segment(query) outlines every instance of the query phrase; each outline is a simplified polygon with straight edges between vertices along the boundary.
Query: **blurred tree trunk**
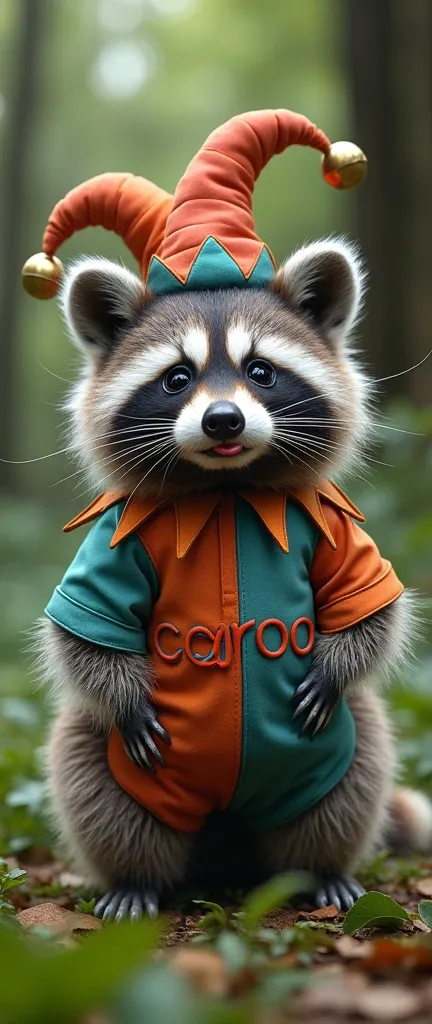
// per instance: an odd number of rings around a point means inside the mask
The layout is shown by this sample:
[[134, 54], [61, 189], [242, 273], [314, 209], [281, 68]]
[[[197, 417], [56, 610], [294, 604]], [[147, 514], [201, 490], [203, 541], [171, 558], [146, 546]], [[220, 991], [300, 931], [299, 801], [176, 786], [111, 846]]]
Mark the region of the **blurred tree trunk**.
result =
[[[1, 191], [2, 222], [0, 236], [0, 454], [2, 459], [11, 459], [14, 453], [14, 433], [18, 404], [18, 329], [20, 298], [20, 269], [25, 255], [22, 250], [22, 227], [25, 214], [27, 177], [29, 172], [31, 135], [36, 105], [45, 0], [21, 0], [15, 40], [11, 47], [13, 55], [10, 64], [11, 83], [6, 114], [7, 120], [2, 158]], [[0, 461], [0, 490], [13, 490], [16, 485], [15, 466]]]
[[[369, 313], [365, 326], [366, 347], [378, 377], [385, 377], [406, 369], [424, 357], [431, 347], [432, 325], [432, 249], [430, 243], [430, 224], [432, 209], [432, 64], [431, 60], [432, 6], [429, 0], [416, 0], [409, 4], [402, 0], [346, 0], [339, 9], [346, 20], [348, 68], [354, 111], [353, 137], [365, 150], [369, 159], [368, 184], [356, 194], [357, 225], [356, 230], [366, 257], [370, 274]], [[432, 391], [432, 357], [421, 369], [382, 384], [386, 393], [408, 394], [417, 403], [430, 402]]]

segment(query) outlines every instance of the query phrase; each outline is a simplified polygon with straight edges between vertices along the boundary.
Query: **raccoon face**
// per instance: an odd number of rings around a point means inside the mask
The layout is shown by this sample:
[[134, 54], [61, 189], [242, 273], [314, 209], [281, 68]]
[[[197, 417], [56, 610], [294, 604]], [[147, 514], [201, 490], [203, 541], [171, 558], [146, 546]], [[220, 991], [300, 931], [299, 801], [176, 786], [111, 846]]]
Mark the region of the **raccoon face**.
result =
[[123, 267], [101, 260], [82, 260], [72, 269], [63, 292], [64, 311], [73, 339], [87, 356], [87, 371], [67, 404], [72, 414], [72, 445], [100, 487], [145, 496], [167, 497], [209, 489], [252, 487], [290, 489], [334, 475], [357, 460], [367, 431], [367, 384], [348, 351], [347, 338], [360, 310], [362, 276], [356, 253], [342, 241], [318, 242], [298, 251], [279, 269], [269, 289], [234, 289], [177, 293], [159, 297], [148, 296], [141, 281]]

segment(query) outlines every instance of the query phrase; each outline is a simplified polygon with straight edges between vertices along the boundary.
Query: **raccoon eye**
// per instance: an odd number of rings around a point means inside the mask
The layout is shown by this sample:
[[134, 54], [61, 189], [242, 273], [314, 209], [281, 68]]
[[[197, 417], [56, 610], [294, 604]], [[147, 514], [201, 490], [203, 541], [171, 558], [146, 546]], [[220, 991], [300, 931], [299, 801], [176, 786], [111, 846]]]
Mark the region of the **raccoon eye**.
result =
[[178, 365], [171, 368], [166, 374], [163, 380], [163, 387], [166, 392], [172, 394], [181, 392], [191, 383], [193, 376], [191, 369], [184, 365]]
[[271, 363], [263, 359], [255, 359], [248, 364], [246, 371], [249, 378], [256, 385], [263, 387], [270, 387], [274, 385], [276, 381], [276, 372]]

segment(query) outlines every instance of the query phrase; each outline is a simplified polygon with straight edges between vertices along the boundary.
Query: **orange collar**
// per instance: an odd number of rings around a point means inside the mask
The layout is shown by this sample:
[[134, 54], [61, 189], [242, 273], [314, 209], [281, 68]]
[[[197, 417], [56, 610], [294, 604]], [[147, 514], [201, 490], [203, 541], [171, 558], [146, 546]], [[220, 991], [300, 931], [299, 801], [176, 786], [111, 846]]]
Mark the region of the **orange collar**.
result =
[[[334, 549], [336, 544], [327, 520], [325, 506], [329, 503], [361, 522], [365, 521], [364, 516], [336, 485], [327, 481], [320, 481], [319, 485], [293, 491], [289, 496], [303, 507]], [[219, 493], [212, 494], [180, 499], [174, 502], [177, 525], [177, 558], [183, 559], [223, 496]], [[286, 504], [288, 495], [284, 493], [255, 491], [239, 493], [253, 507], [275, 540], [284, 552], [290, 551], [286, 525]], [[138, 500], [132, 499], [125, 507], [109, 547], [114, 547], [141, 526], [152, 516], [165, 507], [166, 503], [153, 499]], [[64, 527], [65, 533], [93, 520], [114, 504], [128, 497], [123, 492], [106, 492], [94, 500], [87, 508]]]

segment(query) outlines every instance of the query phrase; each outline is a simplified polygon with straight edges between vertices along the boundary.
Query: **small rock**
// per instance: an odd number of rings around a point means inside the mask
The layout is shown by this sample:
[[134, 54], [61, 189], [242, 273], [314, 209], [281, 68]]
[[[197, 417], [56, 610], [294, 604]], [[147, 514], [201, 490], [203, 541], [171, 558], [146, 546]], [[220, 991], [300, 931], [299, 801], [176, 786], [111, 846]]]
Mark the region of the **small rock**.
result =
[[416, 892], [425, 897], [432, 897], [432, 876], [415, 881], [412, 885], [412, 887]]
[[363, 993], [359, 1001], [357, 1011], [360, 1015], [375, 1022], [386, 1021], [392, 1022], [402, 1020], [411, 1021], [413, 1017], [422, 1007], [422, 998], [420, 993], [412, 989], [396, 985], [383, 984], [371, 986]]
[[75, 932], [80, 932], [90, 930], [98, 930], [102, 929], [102, 922], [87, 914], [71, 912], [53, 903], [43, 903], [20, 911], [17, 915], [17, 919], [24, 928], [45, 927], [50, 929], [57, 934], [67, 934], [71, 935]]

